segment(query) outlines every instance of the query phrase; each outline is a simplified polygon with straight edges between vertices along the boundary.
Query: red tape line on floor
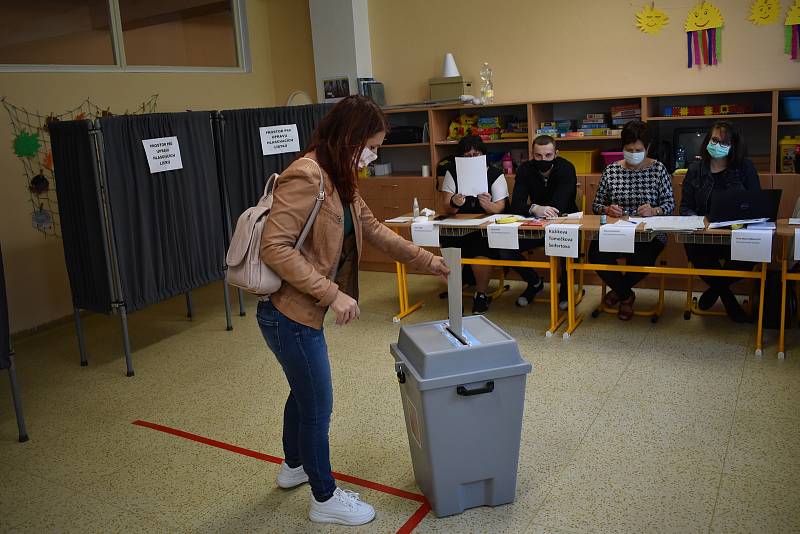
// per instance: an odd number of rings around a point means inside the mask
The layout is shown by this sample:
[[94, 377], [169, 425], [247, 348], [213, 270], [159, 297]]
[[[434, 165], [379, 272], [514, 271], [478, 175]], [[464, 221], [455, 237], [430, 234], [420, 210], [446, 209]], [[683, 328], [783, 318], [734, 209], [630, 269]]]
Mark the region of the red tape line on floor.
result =
[[[398, 497], [422, 503], [420, 507], [404, 525], [398, 530], [398, 534], [407, 534], [413, 531], [429, 512], [432, 509], [423, 495], [411, 492], [341, 473], [332, 472], [335, 479]], [[277, 464], [281, 464], [284, 460], [278, 457], [223, 442], [188, 432], [158, 424], [140, 420], [134, 420], [132, 424], [169, 434], [259, 460]]]

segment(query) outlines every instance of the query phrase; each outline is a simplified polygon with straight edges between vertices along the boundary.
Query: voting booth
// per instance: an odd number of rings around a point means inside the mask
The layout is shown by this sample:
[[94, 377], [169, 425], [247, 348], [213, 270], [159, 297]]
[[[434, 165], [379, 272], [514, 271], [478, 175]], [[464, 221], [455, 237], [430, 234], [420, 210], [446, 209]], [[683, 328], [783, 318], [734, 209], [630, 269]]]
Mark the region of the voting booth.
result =
[[401, 326], [398, 343], [390, 345], [399, 382], [416, 481], [439, 517], [457, 514], [469, 508], [486, 505], [495, 506], [514, 502], [515, 496], [526, 378], [533, 368], [521, 355], [515, 340], [483, 316], [461, 317], [460, 249], [442, 249], [451, 271], [448, 287], [450, 302], [450, 320]]

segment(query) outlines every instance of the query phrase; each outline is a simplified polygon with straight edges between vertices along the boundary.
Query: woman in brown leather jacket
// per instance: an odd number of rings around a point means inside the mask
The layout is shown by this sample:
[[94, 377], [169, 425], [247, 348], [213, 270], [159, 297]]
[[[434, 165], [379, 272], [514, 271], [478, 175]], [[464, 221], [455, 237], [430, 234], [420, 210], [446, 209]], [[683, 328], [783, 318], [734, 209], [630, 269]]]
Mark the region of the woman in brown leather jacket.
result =
[[[273, 207], [262, 235], [260, 256], [283, 280], [282, 288], [258, 304], [257, 319], [267, 343], [281, 364], [291, 389], [284, 410], [283, 444], [285, 457], [278, 476], [278, 485], [287, 489], [309, 481], [312, 493], [309, 517], [312, 521], [356, 525], [370, 522], [375, 514], [374, 509], [351, 492], [336, 487], [329, 460], [328, 432], [332, 407], [332, 382], [322, 322], [327, 309], [332, 307], [338, 325], [346, 325], [359, 317], [358, 294], [358, 265], [363, 238], [398, 261], [443, 277], [449, 272], [443, 260], [395, 234], [375, 218], [359, 194], [357, 187], [357, 170], [373, 161], [388, 129], [388, 121], [380, 108], [369, 99], [361, 96], [350, 96], [339, 102], [321, 121], [304, 156], [291, 164], [279, 177], [275, 190]], [[320, 178], [325, 182], [325, 199], [302, 248], [295, 250], [295, 244], [312, 210], [319, 192]]]

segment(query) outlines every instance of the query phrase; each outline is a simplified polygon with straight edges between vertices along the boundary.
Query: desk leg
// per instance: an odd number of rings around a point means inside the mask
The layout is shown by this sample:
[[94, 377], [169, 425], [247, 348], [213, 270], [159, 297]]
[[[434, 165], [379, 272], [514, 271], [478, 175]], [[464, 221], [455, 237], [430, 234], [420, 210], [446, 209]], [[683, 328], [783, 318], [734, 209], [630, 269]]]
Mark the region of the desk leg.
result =
[[760, 280], [760, 289], [758, 313], [756, 340], [755, 355], [760, 358], [763, 355], [762, 346], [763, 322], [763, 316], [765, 288], [767, 268], [768, 264], [763, 262], [762, 265]]
[[[413, 306], [409, 306], [407, 271], [407, 266], [399, 262], [396, 262], [397, 286], [399, 307], [399, 311], [392, 319], [395, 323], [400, 322], [401, 319], [412, 313], [421, 307], [423, 303], [422, 301], [416, 302]], [[399, 234], [398, 230], [394, 231]]]
[[778, 359], [785, 359], [785, 332], [786, 310], [787, 288], [787, 244], [788, 238], [784, 237], [782, 241], [781, 272], [781, 313], [779, 329], [778, 354]]
[[550, 263], [549, 272], [550, 294], [550, 320], [551, 318], [550, 328], [546, 333], [546, 337], [552, 337], [567, 317], [563, 314], [559, 316], [558, 299], [558, 268], [559, 258], [552, 255], [549, 259]]
[[[583, 319], [583, 315], [576, 317], [575, 311], [576, 301], [574, 291], [568, 291], [568, 328], [563, 334], [563, 339], [568, 339]], [[574, 282], [575, 270], [573, 267], [573, 259], [568, 257], [566, 260], [567, 282], [569, 288], [573, 287]]]

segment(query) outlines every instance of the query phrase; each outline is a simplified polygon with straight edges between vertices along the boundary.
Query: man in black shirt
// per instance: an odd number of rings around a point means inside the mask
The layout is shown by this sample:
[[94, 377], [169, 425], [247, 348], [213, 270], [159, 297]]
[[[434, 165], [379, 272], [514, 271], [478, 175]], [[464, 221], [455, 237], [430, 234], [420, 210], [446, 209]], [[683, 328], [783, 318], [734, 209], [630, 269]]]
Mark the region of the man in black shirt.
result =
[[[512, 213], [528, 217], [548, 218], [579, 211], [576, 204], [577, 180], [575, 168], [572, 163], [558, 156], [555, 141], [551, 136], [541, 135], [535, 139], [533, 147], [533, 160], [524, 163], [518, 168], [512, 196], [511, 209]], [[516, 302], [519, 307], [526, 307], [543, 287], [543, 282], [533, 268], [514, 268], [528, 285]], [[520, 241], [520, 250], [501, 250], [501, 258], [509, 260], [525, 260], [521, 252], [545, 245], [543, 239], [527, 239]], [[559, 306], [565, 310], [567, 299], [567, 289], [565, 271], [565, 262], [561, 259], [560, 275]]]

